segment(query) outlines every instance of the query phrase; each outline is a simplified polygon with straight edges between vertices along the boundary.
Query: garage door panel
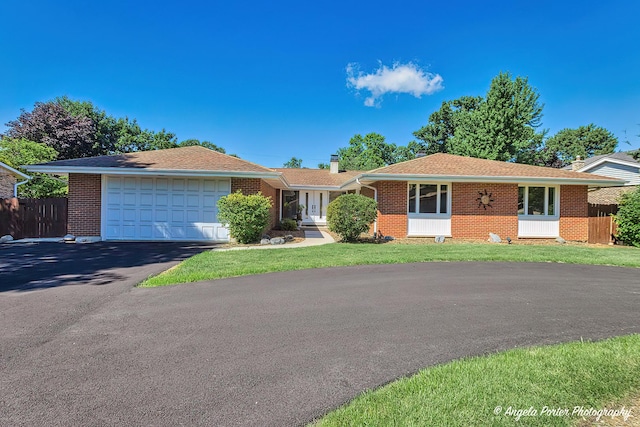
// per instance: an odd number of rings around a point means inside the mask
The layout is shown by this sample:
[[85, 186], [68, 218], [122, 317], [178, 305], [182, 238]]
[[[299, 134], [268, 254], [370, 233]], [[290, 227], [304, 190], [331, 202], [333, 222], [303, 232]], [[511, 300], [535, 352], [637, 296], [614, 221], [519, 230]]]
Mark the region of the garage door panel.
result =
[[189, 207], [196, 207], [196, 208], [200, 206], [200, 198], [198, 195], [194, 195], [191, 194], [187, 195], [186, 206]]
[[138, 178], [132, 177], [127, 177], [123, 179], [123, 188], [126, 190], [134, 190], [138, 188]]
[[172, 179], [172, 183], [171, 187], [173, 191], [184, 191], [185, 187], [185, 180], [183, 179]]
[[168, 179], [164, 178], [157, 178], [155, 179], [156, 191], [167, 191], [169, 188]]
[[135, 222], [136, 220], [137, 215], [136, 215], [138, 211], [135, 209], [123, 209], [122, 212], [122, 220], [125, 222]]
[[140, 189], [144, 191], [145, 190], [153, 190], [153, 178], [141, 178], [140, 181]]
[[184, 194], [172, 194], [171, 201], [171, 205], [173, 209], [182, 209], [184, 208], [185, 200]]
[[141, 223], [152, 222], [153, 220], [153, 210], [151, 209], [141, 209], [139, 210], [140, 216], [139, 218]]
[[104, 224], [104, 231], [106, 239], [138, 240], [228, 240], [228, 231], [217, 222], [217, 211], [216, 204], [219, 198], [229, 193], [230, 180], [184, 178], [111, 177], [105, 177]]
[[142, 206], [152, 206], [153, 204], [153, 195], [152, 191], [147, 193], [140, 193], [140, 198], [139, 198], [141, 207]]
[[141, 225], [139, 226], [140, 238], [145, 239], [149, 239], [153, 238], [153, 226], [149, 225]]

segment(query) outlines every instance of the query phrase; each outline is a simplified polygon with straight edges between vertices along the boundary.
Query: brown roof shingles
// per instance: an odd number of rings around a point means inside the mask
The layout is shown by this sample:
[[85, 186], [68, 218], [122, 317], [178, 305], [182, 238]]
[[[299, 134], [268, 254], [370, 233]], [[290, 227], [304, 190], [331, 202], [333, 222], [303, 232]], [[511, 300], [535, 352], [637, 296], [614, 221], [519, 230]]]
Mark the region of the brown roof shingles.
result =
[[391, 165], [366, 172], [367, 175], [372, 174], [421, 175], [440, 176], [465, 177], [512, 177], [581, 179], [590, 180], [599, 179], [616, 181], [615, 179], [597, 176], [592, 174], [575, 172], [560, 169], [490, 160], [439, 153]]
[[168, 149], [130, 153], [115, 155], [73, 159], [49, 162], [37, 166], [97, 168], [123, 168], [169, 170], [204, 171], [274, 173], [274, 170], [247, 161], [198, 146], [192, 146]]
[[275, 168], [274, 170], [282, 173], [287, 182], [291, 185], [296, 186], [325, 187], [339, 187], [347, 181], [357, 176], [363, 172], [361, 171], [344, 171], [332, 174], [328, 169], [304, 169], [282, 168]]
[[590, 204], [613, 205], [618, 205], [623, 195], [631, 192], [636, 190], [639, 186], [622, 186], [618, 187], [609, 187], [599, 188], [588, 192], [588, 201]]

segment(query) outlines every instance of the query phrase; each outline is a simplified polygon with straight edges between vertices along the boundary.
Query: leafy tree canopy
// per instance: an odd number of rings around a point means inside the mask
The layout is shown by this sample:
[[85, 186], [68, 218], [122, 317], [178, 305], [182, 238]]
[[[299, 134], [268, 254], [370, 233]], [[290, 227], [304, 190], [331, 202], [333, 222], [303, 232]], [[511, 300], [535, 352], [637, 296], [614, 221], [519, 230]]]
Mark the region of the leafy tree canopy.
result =
[[581, 156], [583, 159], [597, 155], [613, 153], [618, 145], [618, 139], [610, 132], [606, 129], [592, 124], [585, 126], [581, 126], [576, 129], [564, 129], [560, 131], [552, 137], [547, 139], [544, 148], [539, 152], [537, 164], [547, 166], [561, 168], [571, 163], [577, 156]]
[[209, 141], [201, 141], [197, 139], [189, 139], [182, 141], [178, 144], [180, 147], [191, 146], [200, 146], [222, 153], [226, 153], [225, 149]]
[[285, 168], [301, 168], [303, 160], [299, 158], [293, 157], [288, 161], [283, 164], [284, 169]]
[[46, 174], [28, 172], [20, 166], [51, 161], [56, 159], [58, 155], [55, 150], [45, 145], [24, 139], [16, 139], [4, 137], [0, 139], [0, 161], [11, 166], [32, 177], [27, 183], [18, 187], [19, 196], [29, 198], [58, 197], [67, 195], [67, 183], [65, 179], [61, 178], [52, 177]]
[[131, 120], [127, 117], [115, 118], [88, 101], [76, 101], [65, 96], [46, 102], [37, 102], [31, 112], [23, 110], [17, 119], [7, 123], [6, 137], [21, 138], [43, 144], [52, 148], [58, 153], [58, 159], [64, 159], [160, 149], [191, 145], [200, 145], [224, 153], [224, 149], [208, 141], [187, 140], [178, 145], [176, 135], [163, 129], [157, 132], [141, 128], [136, 119]]
[[464, 97], [443, 103], [441, 108], [430, 116], [428, 124], [414, 133], [419, 142], [427, 154], [439, 152], [496, 160], [532, 163], [535, 153], [542, 143], [545, 132], [536, 132], [541, 123], [543, 105], [539, 101], [539, 95], [536, 89], [530, 86], [527, 78], [519, 77], [513, 78], [510, 73], [501, 73], [493, 79], [485, 97]]

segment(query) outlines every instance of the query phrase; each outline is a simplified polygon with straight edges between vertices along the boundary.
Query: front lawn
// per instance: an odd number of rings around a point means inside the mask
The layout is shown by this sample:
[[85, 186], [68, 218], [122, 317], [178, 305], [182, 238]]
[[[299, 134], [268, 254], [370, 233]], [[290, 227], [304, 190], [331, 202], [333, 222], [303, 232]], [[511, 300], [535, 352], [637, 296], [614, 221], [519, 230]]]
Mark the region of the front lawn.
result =
[[[330, 413], [317, 422], [316, 426], [376, 425], [417, 426], [510, 426], [519, 424], [529, 426], [569, 426], [582, 418], [593, 419], [591, 412], [604, 409], [621, 410], [621, 400], [640, 389], [640, 335], [631, 335], [594, 343], [577, 342], [555, 346], [517, 349], [489, 356], [466, 359], [426, 369], [411, 377], [401, 379], [377, 390], [366, 392], [347, 405]], [[640, 414], [632, 413], [630, 420], [637, 420]], [[622, 422], [623, 415], [617, 415], [614, 422]], [[613, 419], [603, 415], [600, 421]]]
[[144, 281], [139, 286], [150, 287], [272, 272], [328, 267], [373, 264], [388, 264], [439, 261], [487, 261], [552, 262], [607, 265], [629, 267], [640, 267], [640, 249], [631, 247], [623, 247], [575, 245], [515, 245], [474, 243], [452, 244], [352, 244], [341, 243], [302, 248], [287, 249], [230, 251], [208, 251], [190, 258], [168, 271]]

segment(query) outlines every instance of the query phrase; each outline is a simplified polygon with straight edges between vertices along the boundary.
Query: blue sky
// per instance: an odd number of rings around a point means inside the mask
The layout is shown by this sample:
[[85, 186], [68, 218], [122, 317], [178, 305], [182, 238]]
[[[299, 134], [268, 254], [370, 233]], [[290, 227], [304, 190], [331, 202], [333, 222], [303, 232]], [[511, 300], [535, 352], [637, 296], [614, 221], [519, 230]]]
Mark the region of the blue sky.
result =
[[[316, 167], [357, 133], [379, 132], [393, 143], [405, 145], [445, 99], [485, 94], [492, 78], [502, 70], [526, 77], [539, 90], [544, 107], [543, 127], [554, 133], [561, 129], [594, 123], [610, 130], [621, 140], [620, 149], [640, 148], [640, 130], [640, 1], [578, 1], [388, 2], [206, 2], [202, 1], [106, 2], [3, 0], [0, 6], [0, 56], [0, 126], [17, 117], [21, 108], [30, 110], [34, 103], [63, 95], [90, 101], [113, 115], [136, 118], [144, 128], [173, 131], [180, 140], [195, 138], [211, 141], [248, 160], [276, 168], [293, 156], [303, 159], [303, 166]], [[410, 76], [396, 82], [402, 70]]]

